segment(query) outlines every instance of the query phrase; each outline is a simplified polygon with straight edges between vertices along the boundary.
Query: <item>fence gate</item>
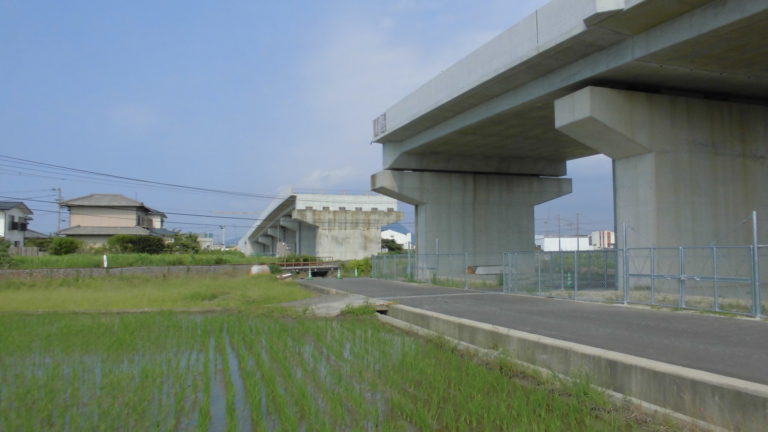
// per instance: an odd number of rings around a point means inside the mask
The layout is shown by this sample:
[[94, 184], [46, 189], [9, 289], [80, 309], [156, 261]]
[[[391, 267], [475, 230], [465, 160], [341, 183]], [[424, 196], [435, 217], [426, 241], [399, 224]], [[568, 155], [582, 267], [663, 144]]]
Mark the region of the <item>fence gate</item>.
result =
[[630, 248], [626, 249], [624, 278], [626, 303], [656, 305], [750, 315], [756, 315], [758, 311], [754, 299], [755, 280], [754, 272], [753, 247], [747, 246], [726, 247], [722, 246], [706, 247], [646, 248]]

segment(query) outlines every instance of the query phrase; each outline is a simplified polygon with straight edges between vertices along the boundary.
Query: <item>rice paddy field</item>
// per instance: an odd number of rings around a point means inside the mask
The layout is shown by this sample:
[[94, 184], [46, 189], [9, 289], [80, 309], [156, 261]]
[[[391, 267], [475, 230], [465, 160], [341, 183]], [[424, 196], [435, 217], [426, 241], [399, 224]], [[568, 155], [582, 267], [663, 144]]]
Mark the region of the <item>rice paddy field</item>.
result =
[[174, 276], [164, 278], [150, 275], [131, 275], [85, 278], [74, 278], [0, 279], [0, 312], [25, 311], [31, 312], [62, 311], [110, 311], [195, 310], [237, 310], [262, 307], [273, 304], [303, 299], [314, 295], [293, 283], [283, 283], [268, 275], [251, 276], [222, 274], [218, 275]]
[[[454, 431], [667, 430], [610, 403], [585, 380], [565, 382], [527, 372], [505, 361], [483, 361], [458, 351], [444, 341], [419, 338], [387, 326], [359, 309], [334, 319], [319, 319], [265, 306], [296, 297], [297, 286], [264, 279], [243, 280], [239, 277], [221, 278], [217, 282], [248, 298], [225, 311], [201, 312], [168, 311], [131, 313], [20, 312], [0, 312], [0, 431], [151, 431], [407, 431], [440, 430]], [[178, 296], [185, 284], [191, 292], [216, 292], [216, 282], [186, 279], [168, 281], [174, 305], [195, 308], [207, 301], [197, 294], [194, 300]], [[78, 282], [84, 287], [51, 284], [23, 289], [76, 294], [100, 289], [97, 284], [110, 282], [107, 277]], [[115, 291], [145, 290], [144, 281], [133, 280], [127, 285], [100, 287], [107, 298]], [[40, 303], [29, 301], [17, 305], [38, 305], [27, 309], [38, 311]], [[0, 305], [6, 297], [8, 287], [0, 289]], [[113, 300], [88, 309], [103, 310]], [[239, 292], [233, 285], [247, 285]], [[163, 290], [161, 280], [154, 289]], [[264, 289], [272, 295], [257, 294]]]

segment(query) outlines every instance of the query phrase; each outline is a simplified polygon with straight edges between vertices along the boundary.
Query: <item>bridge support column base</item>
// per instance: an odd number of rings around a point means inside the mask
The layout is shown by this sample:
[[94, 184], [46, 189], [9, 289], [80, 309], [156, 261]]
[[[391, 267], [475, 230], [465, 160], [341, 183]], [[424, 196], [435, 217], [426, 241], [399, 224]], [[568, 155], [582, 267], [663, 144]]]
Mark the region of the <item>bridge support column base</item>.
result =
[[438, 172], [385, 170], [372, 175], [372, 190], [414, 205], [416, 209], [416, 227], [417, 249], [420, 254], [448, 253], [452, 252], [487, 253], [534, 249], [534, 205], [571, 193], [571, 179], [528, 176]]

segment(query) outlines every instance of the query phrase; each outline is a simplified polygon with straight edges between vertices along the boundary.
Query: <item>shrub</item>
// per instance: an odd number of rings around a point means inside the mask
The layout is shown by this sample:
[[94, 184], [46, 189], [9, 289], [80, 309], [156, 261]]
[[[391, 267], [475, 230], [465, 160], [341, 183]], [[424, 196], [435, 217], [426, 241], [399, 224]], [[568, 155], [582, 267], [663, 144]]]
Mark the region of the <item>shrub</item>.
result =
[[83, 247], [83, 242], [77, 239], [65, 237], [56, 237], [51, 240], [49, 247], [49, 253], [53, 255], [65, 255], [72, 254], [76, 252]]
[[317, 256], [308, 255], [288, 254], [290, 255], [283, 256], [279, 258], [279, 262], [298, 262], [302, 263], [307, 262], [315, 262], [320, 261]]
[[342, 263], [343, 269], [345, 273], [352, 273], [356, 268], [360, 276], [371, 274], [370, 273], [372, 268], [371, 257], [361, 259], [357, 260], [352, 260]]
[[48, 251], [52, 240], [52, 238], [29, 238], [25, 240], [25, 246], [30, 247], [37, 247], [41, 251]]
[[0, 239], [0, 268], [7, 268], [12, 264], [12, 259], [9, 254], [9, 250], [11, 243], [1, 238]]
[[173, 253], [190, 253], [192, 254], [200, 252], [200, 246], [197, 235], [192, 233], [176, 233], [174, 236], [173, 241], [166, 245], [166, 251]]
[[109, 251], [120, 253], [136, 253], [157, 254], [162, 253], [165, 249], [165, 244], [162, 238], [153, 236], [135, 235], [115, 235], [108, 239], [107, 243]]
[[403, 246], [398, 243], [393, 239], [382, 239], [381, 241], [381, 245], [382, 249], [386, 249], [389, 252], [400, 253], [404, 253]]

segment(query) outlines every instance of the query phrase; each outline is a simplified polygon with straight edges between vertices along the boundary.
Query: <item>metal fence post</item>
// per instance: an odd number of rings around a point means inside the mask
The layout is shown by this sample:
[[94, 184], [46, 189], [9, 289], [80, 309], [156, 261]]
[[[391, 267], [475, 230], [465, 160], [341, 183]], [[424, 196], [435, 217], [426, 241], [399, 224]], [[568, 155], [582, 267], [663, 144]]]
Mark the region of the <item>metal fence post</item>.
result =
[[397, 280], [397, 270], [400, 259], [399, 260], [400, 256], [398, 255], [394, 255], [392, 256], [393, 262], [393, 280]]
[[622, 278], [624, 282], [623, 286], [624, 296], [624, 305], [628, 304], [629, 296], [629, 277], [627, 247], [627, 224], [623, 222], [622, 226], [623, 234], [623, 253]]
[[650, 248], [651, 264], [651, 289], [650, 304], [655, 306], [656, 302], [655, 282], [656, 268], [656, 251], [655, 247]]
[[541, 264], [541, 253], [537, 252], [535, 252], [535, 257], [537, 265], [538, 281], [538, 294], [542, 296], [542, 285]]
[[469, 289], [469, 282], [468, 277], [469, 279], [468, 266], [468, 252], [464, 252], [464, 263], [463, 267], [464, 273], [464, 288], [465, 290]]
[[[578, 255], [578, 251], [574, 251], [574, 276], [573, 280], [574, 284], [573, 289], [573, 299], [575, 300], [577, 297], [579, 277], [578, 276], [579, 268]], [[578, 236], [577, 238], [577, 245], [578, 243]]]
[[409, 248], [407, 251], [407, 279], [409, 280], [413, 280], [411, 261], [411, 252]]
[[714, 297], [713, 302], [714, 310], [718, 312], [720, 311], [719, 300], [719, 292], [718, 271], [717, 248], [713, 245], [711, 249], [712, 251], [713, 267], [714, 289]]
[[752, 211], [752, 228], [753, 246], [752, 244], [753, 260], [752, 266], [753, 274], [752, 280], [753, 290], [753, 313], [756, 318], [760, 318], [762, 311], [759, 272], [759, 249], [758, 238], [757, 215], [757, 211]]
[[564, 260], [563, 258], [564, 256], [562, 251], [558, 251], [558, 253], [560, 260], [560, 270], [561, 276], [560, 274], [561, 281], [561, 285], [560, 289], [564, 291], [566, 287], [565, 284], [565, 275]]
[[685, 296], [685, 270], [684, 265], [685, 255], [685, 251], [683, 247], [679, 247], [679, 294], [678, 305], [681, 309], [686, 307]]

